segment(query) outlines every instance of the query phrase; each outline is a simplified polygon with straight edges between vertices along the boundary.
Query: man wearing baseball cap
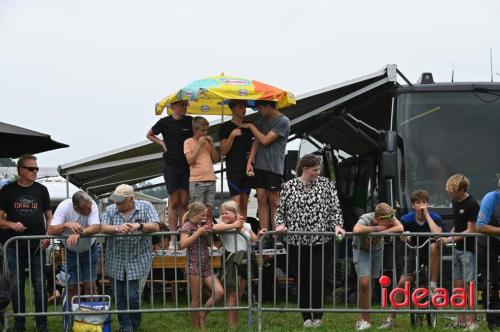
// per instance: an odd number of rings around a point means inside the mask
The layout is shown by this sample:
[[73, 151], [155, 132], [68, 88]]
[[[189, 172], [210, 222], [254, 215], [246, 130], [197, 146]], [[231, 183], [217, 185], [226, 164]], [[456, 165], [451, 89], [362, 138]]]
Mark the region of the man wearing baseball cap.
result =
[[[116, 297], [118, 310], [135, 310], [140, 308], [140, 290], [144, 281], [149, 273], [152, 259], [151, 250], [151, 236], [136, 236], [124, 237], [119, 235], [137, 233], [135, 232], [150, 233], [159, 231], [160, 227], [158, 214], [150, 202], [135, 199], [134, 190], [130, 185], [122, 184], [115, 189], [110, 198], [115, 202], [107, 207], [102, 220], [101, 233], [116, 234], [117, 236], [107, 241], [105, 262], [106, 274], [111, 278], [113, 290]], [[122, 313], [117, 315], [120, 325], [120, 331], [131, 332], [138, 329], [141, 321], [141, 313]]]

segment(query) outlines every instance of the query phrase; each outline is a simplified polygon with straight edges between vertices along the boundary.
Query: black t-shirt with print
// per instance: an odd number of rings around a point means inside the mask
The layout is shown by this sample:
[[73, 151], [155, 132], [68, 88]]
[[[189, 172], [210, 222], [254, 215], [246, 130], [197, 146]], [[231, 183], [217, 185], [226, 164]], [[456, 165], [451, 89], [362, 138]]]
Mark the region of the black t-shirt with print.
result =
[[189, 167], [186, 160], [183, 149], [184, 143], [185, 140], [193, 136], [192, 122], [193, 118], [190, 116], [185, 116], [179, 120], [174, 119], [173, 116], [168, 116], [159, 120], [152, 128], [153, 133], [156, 135], [161, 134], [167, 150], [163, 155], [165, 163], [173, 166], [184, 167]]
[[[460, 202], [452, 199], [452, 204], [454, 216], [454, 222], [455, 232], [462, 232], [466, 230], [468, 222], [476, 222], [477, 217], [479, 210], [479, 205], [475, 199], [471, 196], [469, 196], [464, 200]], [[466, 244], [466, 250], [473, 252], [475, 251], [475, 241], [473, 237], [467, 237]], [[464, 245], [463, 241], [458, 241], [456, 247], [456, 248], [460, 250], [464, 250]]]
[[[230, 150], [226, 156], [226, 169], [228, 178], [234, 180], [240, 180], [246, 176], [246, 165], [251, 147], [253, 138], [253, 135], [250, 129], [246, 128], [241, 128], [242, 132], [242, 136], [236, 136]], [[229, 121], [222, 124], [219, 129], [219, 140], [227, 139], [234, 129], [239, 127], [231, 121]]]
[[[1, 236], [1, 240], [5, 241], [15, 236], [42, 235], [46, 234], [45, 219], [45, 210], [51, 210], [49, 194], [47, 188], [38, 182], [34, 182], [31, 186], [27, 187], [20, 186], [17, 182], [13, 182], [2, 188], [0, 192], [0, 210], [5, 211], [7, 220], [13, 222], [21, 222], [27, 228], [24, 232], [20, 233], [10, 230], [4, 229], [0, 230]], [[38, 241], [31, 241], [32, 248], [38, 246]], [[27, 245], [20, 242], [20, 247], [24, 247]]]

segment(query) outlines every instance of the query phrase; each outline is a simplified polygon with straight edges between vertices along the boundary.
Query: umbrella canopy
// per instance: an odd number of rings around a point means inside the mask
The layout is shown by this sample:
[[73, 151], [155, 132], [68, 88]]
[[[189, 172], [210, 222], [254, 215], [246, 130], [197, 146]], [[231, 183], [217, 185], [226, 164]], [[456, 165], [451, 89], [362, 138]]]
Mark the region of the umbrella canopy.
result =
[[56, 149], [68, 147], [68, 145], [54, 141], [51, 139], [50, 135], [45, 134], [20, 127], [1, 122], [0, 123], [0, 158], [17, 158], [26, 153], [31, 153], [33, 154]]
[[278, 108], [284, 108], [295, 104], [295, 98], [292, 93], [258, 81], [237, 77], [222, 75], [207, 78], [195, 81], [178, 91], [166, 97], [156, 104], [156, 114], [160, 116], [164, 109], [176, 101], [185, 100], [189, 100], [190, 102], [187, 112], [191, 114], [216, 115], [225, 114], [230, 115], [231, 113], [224, 101], [233, 99], [252, 100], [264, 100], [275, 101]]

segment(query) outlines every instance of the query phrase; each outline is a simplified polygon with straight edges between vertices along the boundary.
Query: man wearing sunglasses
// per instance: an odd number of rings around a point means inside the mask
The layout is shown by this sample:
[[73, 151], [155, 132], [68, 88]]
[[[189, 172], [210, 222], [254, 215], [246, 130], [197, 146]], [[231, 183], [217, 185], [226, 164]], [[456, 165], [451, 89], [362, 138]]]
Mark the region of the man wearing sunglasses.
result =
[[[52, 216], [49, 193], [46, 187], [36, 181], [38, 169], [36, 156], [30, 155], [24, 155], [17, 161], [18, 180], [7, 185], [0, 192], [0, 230], [3, 234], [3, 239], [7, 240], [14, 236], [45, 235], [47, 227], [51, 224]], [[13, 309], [14, 313], [25, 313], [25, 268], [29, 266], [35, 299], [35, 306], [36, 312], [45, 312], [47, 307], [47, 296], [44, 291], [45, 285], [43, 274], [43, 267], [45, 263], [44, 247], [48, 244], [48, 240], [33, 240], [29, 241], [22, 240], [12, 243], [6, 248], [9, 268], [11, 275], [11, 289]], [[36, 316], [37, 331], [47, 331], [47, 316]], [[25, 317], [15, 317], [14, 331], [25, 331]]]

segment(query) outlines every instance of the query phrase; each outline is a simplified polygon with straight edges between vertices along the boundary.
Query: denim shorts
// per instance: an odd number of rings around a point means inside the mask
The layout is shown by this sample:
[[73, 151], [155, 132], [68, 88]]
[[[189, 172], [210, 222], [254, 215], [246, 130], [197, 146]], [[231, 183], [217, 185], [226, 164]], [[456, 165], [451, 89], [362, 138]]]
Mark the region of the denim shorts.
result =
[[215, 197], [216, 185], [215, 181], [200, 181], [196, 182], [189, 182], [189, 194], [190, 198], [189, 201], [190, 203], [197, 202], [202, 203], [208, 207], [213, 207], [214, 205]]
[[382, 265], [382, 260], [383, 250], [360, 250], [353, 248], [353, 261], [354, 265], [358, 278], [362, 277], [371, 276], [372, 278], [376, 278], [380, 276]]
[[[81, 252], [78, 254], [75, 252], [70, 250], [66, 250], [66, 259], [68, 278], [68, 284], [74, 284], [84, 281], [95, 281], [97, 278], [97, 263], [99, 255], [99, 250], [98, 246], [95, 241], [94, 243], [89, 251]], [[79, 267], [77, 263], [77, 256], [78, 256]], [[90, 251], [90, 257], [88, 256]]]
[[454, 252], [453, 263], [453, 279], [460, 280], [467, 282], [473, 281], [475, 277], [476, 271], [476, 258], [475, 253], [468, 251], [455, 250]]

